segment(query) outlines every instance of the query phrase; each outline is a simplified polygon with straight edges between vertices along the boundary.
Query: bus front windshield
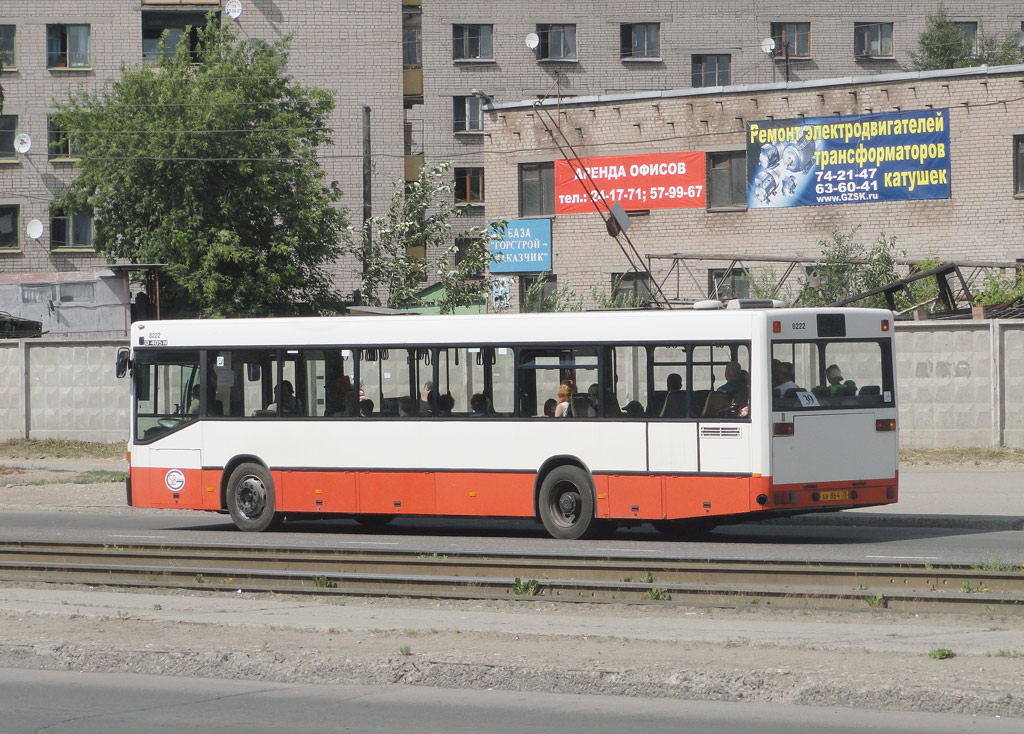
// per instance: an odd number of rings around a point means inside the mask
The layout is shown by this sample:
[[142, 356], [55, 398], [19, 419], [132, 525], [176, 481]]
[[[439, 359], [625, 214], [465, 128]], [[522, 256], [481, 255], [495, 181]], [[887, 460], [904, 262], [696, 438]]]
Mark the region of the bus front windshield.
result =
[[848, 409], [894, 407], [895, 403], [890, 342], [886, 340], [815, 340], [801, 341], [773, 342], [772, 361], [773, 409], [777, 411], [789, 410]]
[[134, 373], [135, 386], [134, 390], [135, 438], [136, 442], [147, 442], [199, 418], [199, 351], [140, 352], [136, 353]]

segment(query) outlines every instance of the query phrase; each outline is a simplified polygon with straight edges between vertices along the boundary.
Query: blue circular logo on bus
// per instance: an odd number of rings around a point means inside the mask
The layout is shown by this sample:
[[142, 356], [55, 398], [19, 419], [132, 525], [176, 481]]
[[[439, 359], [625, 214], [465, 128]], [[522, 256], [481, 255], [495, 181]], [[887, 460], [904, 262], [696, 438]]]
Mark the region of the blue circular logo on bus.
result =
[[182, 471], [175, 469], [171, 469], [165, 476], [165, 485], [172, 491], [179, 491], [185, 486], [185, 477]]

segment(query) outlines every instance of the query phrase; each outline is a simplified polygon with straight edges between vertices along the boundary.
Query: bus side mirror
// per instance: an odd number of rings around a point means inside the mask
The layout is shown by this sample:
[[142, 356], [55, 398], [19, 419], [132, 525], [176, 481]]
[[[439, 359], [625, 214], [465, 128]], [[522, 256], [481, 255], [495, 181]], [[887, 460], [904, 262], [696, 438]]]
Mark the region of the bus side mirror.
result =
[[131, 365], [130, 352], [128, 348], [122, 347], [118, 349], [116, 357], [116, 368], [115, 372], [117, 378], [123, 378], [127, 373]]

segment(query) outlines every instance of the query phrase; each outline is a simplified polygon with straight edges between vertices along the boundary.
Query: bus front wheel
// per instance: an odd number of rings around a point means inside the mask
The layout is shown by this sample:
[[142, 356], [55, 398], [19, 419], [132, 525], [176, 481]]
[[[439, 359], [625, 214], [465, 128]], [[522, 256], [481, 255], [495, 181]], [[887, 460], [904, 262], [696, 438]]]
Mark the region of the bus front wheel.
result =
[[252, 463], [242, 463], [232, 473], [228, 482], [226, 504], [233, 521], [240, 530], [251, 532], [258, 532], [279, 527], [283, 519], [282, 515], [276, 512], [276, 503], [273, 481], [267, 469], [260, 464]]
[[595, 519], [595, 502], [592, 488], [587, 473], [578, 467], [565, 465], [555, 468], [546, 476], [541, 486], [538, 499], [538, 507], [541, 520], [551, 536], [560, 539], [578, 539], [587, 535], [590, 530], [598, 528]]

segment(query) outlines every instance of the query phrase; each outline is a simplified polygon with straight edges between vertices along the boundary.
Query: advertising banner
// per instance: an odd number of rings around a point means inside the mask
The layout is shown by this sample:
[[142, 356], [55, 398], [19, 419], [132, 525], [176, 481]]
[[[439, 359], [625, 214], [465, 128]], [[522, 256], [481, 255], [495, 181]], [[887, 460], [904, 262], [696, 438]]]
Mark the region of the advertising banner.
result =
[[571, 161], [555, 160], [555, 214], [595, 212], [594, 202], [605, 212], [617, 201], [627, 211], [705, 207], [705, 154], [700, 151], [619, 156], [591, 157]]
[[551, 270], [551, 219], [523, 219], [508, 221], [507, 229], [503, 238], [495, 238], [493, 225], [490, 246], [492, 258], [489, 268], [491, 273], [528, 273], [547, 272]]
[[950, 198], [949, 109], [923, 110], [888, 112], [868, 115], [757, 121], [747, 124], [748, 208], [766, 208]]

